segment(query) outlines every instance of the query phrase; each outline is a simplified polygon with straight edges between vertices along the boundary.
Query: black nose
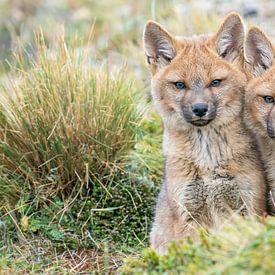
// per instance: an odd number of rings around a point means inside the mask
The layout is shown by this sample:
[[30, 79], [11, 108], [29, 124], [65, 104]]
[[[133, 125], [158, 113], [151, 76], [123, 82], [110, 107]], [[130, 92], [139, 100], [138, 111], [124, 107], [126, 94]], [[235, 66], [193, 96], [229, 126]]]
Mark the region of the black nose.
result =
[[199, 103], [192, 105], [192, 110], [193, 112], [196, 116], [201, 117], [205, 116], [208, 110], [208, 105], [204, 103]]

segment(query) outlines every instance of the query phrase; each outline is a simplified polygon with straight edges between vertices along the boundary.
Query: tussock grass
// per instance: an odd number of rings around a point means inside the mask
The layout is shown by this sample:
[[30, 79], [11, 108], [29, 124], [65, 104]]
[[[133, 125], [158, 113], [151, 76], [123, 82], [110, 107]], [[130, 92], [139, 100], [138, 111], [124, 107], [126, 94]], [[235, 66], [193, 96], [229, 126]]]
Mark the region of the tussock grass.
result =
[[[161, 174], [158, 170], [161, 166], [160, 138], [156, 138], [157, 144], [149, 140], [154, 136], [159, 123], [143, 122], [144, 109], [146, 105], [139, 95], [139, 91], [125, 72], [125, 68], [110, 72], [108, 68], [89, 63], [89, 57], [85, 51], [71, 49], [61, 36], [52, 47], [47, 46], [40, 33], [36, 41], [37, 55], [26, 64], [23, 52], [17, 56], [15, 62], [18, 66], [12, 72], [11, 82], [2, 85], [3, 93], [1, 97], [0, 110], [0, 219], [2, 232], [0, 242], [3, 248], [0, 252], [4, 267], [12, 272], [24, 271], [29, 267], [22, 262], [30, 263], [35, 271], [57, 269], [65, 263], [65, 267], [74, 272], [83, 269], [117, 268], [121, 263], [123, 253], [134, 253], [147, 245], [152, 212], [157, 189], [156, 182], [160, 180]], [[33, 259], [28, 251], [35, 249], [37, 242], [44, 253], [39, 259]], [[144, 141], [140, 140], [140, 134], [144, 134], [145, 127], [152, 128]], [[72, 258], [83, 259], [83, 262], [68, 263]], [[153, 179], [146, 174], [150, 171], [157, 171]], [[155, 152], [143, 162], [142, 158], [151, 152]], [[59, 260], [55, 260], [47, 261], [47, 257], [54, 257]], [[142, 170], [146, 181], [139, 177]], [[95, 257], [93, 261], [89, 260], [91, 252]], [[49, 247], [43, 247], [44, 239]], [[72, 249], [76, 252], [71, 257]], [[11, 263], [17, 262], [18, 266]]]
[[50, 51], [46, 46], [42, 37], [37, 43], [37, 61], [30, 63], [30, 70], [26, 70], [18, 55], [17, 60], [19, 68], [14, 72], [17, 82], [13, 81], [11, 87], [3, 87], [6, 97], [1, 103], [0, 132], [1, 173], [0, 186], [1, 196], [18, 195], [18, 184], [21, 190], [25, 188], [37, 194], [41, 193], [45, 197], [60, 193], [64, 195], [80, 191], [74, 189], [82, 187], [87, 190], [92, 187], [93, 181], [100, 181], [103, 189], [118, 171], [123, 171], [125, 155], [135, 142], [141, 119], [141, 111], [137, 109], [136, 99], [137, 94], [127, 76], [123, 74], [123, 71], [113, 74], [103, 69], [91, 70], [85, 63], [87, 58], [83, 52], [76, 58], [73, 51], [69, 49], [62, 38], [58, 42], [55, 48]]

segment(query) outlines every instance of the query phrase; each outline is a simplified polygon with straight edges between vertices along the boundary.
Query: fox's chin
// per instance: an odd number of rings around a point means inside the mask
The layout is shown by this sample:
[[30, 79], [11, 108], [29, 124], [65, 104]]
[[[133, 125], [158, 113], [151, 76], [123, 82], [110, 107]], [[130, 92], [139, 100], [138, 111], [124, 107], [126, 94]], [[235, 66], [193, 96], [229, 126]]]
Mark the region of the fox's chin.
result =
[[267, 129], [267, 133], [269, 137], [270, 138], [274, 140], [275, 138], [275, 132], [273, 128], [268, 126]]
[[275, 134], [271, 133], [273, 134], [269, 134], [268, 132], [268, 137], [272, 139], [273, 140], [275, 140]]
[[198, 127], [200, 127], [208, 125], [212, 120], [199, 119], [201, 120], [191, 121], [190, 123], [195, 126]]

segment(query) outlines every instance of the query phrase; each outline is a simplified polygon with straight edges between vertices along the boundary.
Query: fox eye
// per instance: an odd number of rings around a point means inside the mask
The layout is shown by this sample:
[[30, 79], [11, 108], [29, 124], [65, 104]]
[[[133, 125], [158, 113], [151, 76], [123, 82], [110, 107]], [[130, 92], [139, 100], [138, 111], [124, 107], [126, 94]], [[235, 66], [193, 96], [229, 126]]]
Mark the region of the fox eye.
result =
[[274, 98], [271, 96], [264, 96], [263, 98], [266, 103], [274, 103]]
[[217, 79], [216, 79], [212, 81], [210, 85], [212, 87], [216, 87], [220, 86], [221, 82], [221, 80]]
[[174, 84], [177, 89], [185, 89], [186, 87], [186, 85], [182, 82], [175, 82]]

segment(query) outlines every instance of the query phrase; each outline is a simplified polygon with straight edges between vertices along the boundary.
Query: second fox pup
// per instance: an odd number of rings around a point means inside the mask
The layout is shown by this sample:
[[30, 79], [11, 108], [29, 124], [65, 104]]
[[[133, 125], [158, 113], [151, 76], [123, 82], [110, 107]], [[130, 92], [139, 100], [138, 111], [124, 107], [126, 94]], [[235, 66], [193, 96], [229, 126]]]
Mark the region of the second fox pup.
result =
[[268, 38], [261, 30], [256, 27], [252, 27], [248, 32], [245, 44], [246, 59], [247, 59], [246, 67], [248, 74], [250, 73], [253, 78], [247, 85], [247, 90], [245, 94], [245, 121], [254, 133], [260, 146], [261, 152], [267, 174], [268, 190], [268, 213], [275, 215], [275, 88], [275, 49], [271, 42]]
[[163, 147], [166, 160], [165, 171], [165, 179], [159, 195], [151, 235], [151, 246], [162, 254], [166, 253], [168, 243], [173, 240], [178, 240], [188, 236], [197, 239], [197, 227], [211, 228], [216, 226], [235, 212], [256, 214], [261, 215], [265, 210], [265, 184], [262, 166], [253, 140], [242, 121], [242, 103], [244, 87], [247, 79], [241, 69], [243, 60], [244, 27], [241, 19], [237, 13], [231, 13], [225, 20], [216, 34], [209, 36], [197, 36], [189, 38], [176, 38], [155, 22], [149, 21], [145, 27], [144, 34], [144, 47], [152, 77], [151, 83], [152, 87], [151, 92], [157, 110], [164, 122], [164, 130]]

